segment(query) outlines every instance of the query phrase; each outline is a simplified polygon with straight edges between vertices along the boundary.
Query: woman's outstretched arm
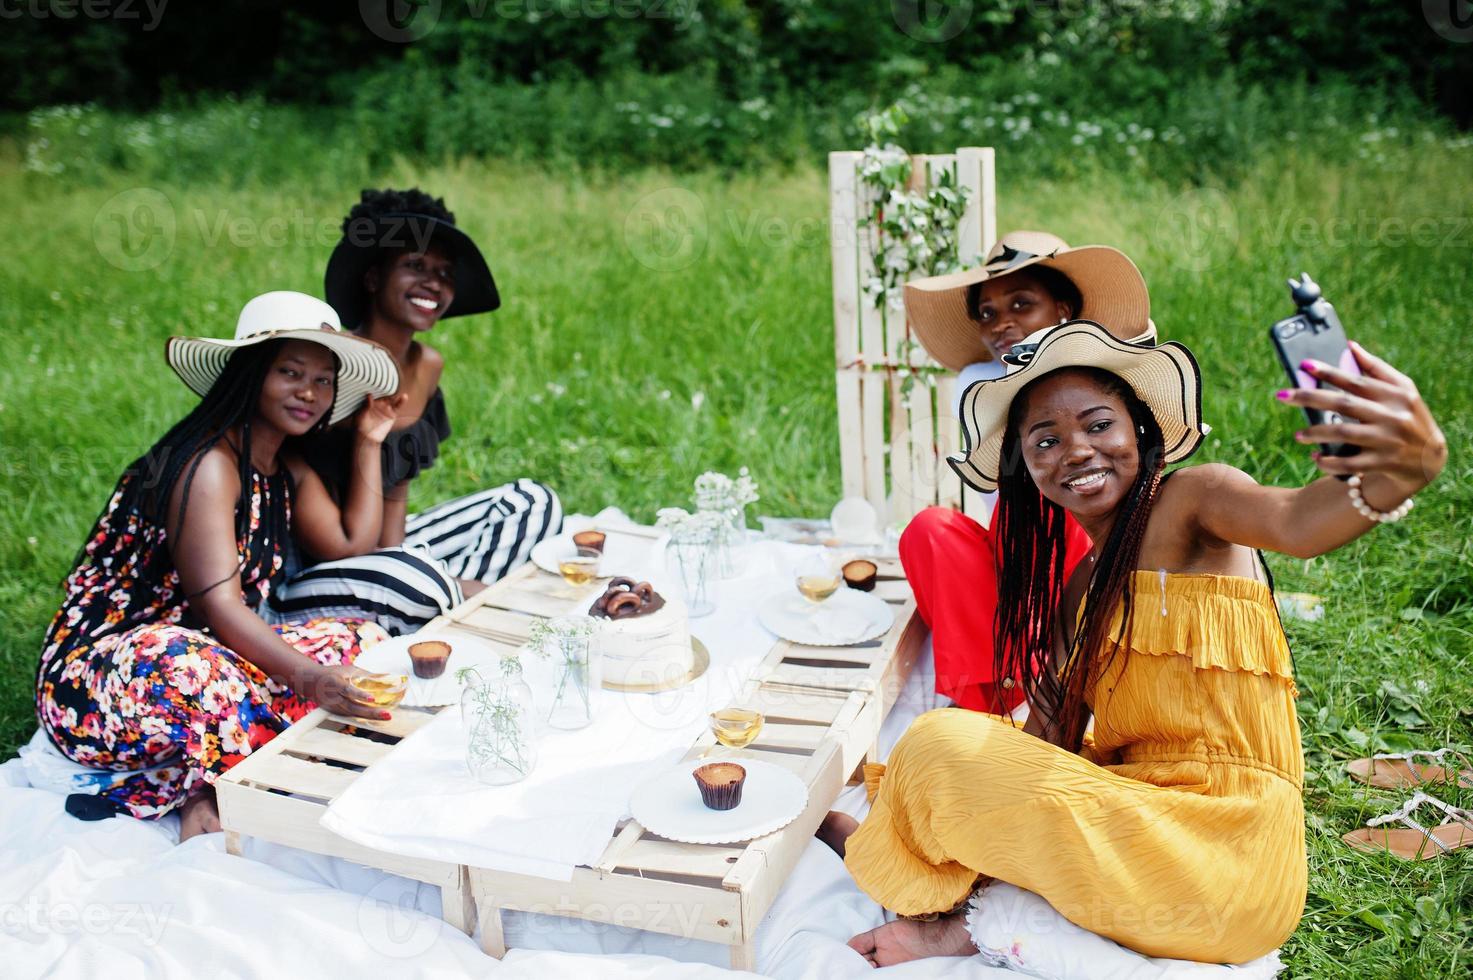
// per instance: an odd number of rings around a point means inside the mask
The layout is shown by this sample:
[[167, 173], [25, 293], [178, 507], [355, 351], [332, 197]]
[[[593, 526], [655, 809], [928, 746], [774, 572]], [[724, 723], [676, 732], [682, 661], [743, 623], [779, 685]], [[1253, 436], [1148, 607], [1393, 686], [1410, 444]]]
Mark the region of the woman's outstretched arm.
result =
[[1332, 551], [1376, 526], [1353, 507], [1347, 483], [1334, 476], [1363, 473], [1361, 491], [1368, 506], [1387, 512], [1422, 489], [1441, 472], [1447, 457], [1446, 440], [1411, 379], [1354, 343], [1352, 350], [1364, 374], [1360, 378], [1314, 361], [1311, 374], [1344, 390], [1292, 389], [1280, 396], [1287, 405], [1331, 410], [1359, 421], [1310, 426], [1295, 435], [1301, 443], [1344, 442], [1362, 447], [1354, 457], [1314, 456], [1325, 476], [1299, 488], [1265, 487], [1234, 467], [1216, 463], [1184, 469], [1172, 480], [1188, 483], [1199, 528], [1222, 541], [1308, 558]]

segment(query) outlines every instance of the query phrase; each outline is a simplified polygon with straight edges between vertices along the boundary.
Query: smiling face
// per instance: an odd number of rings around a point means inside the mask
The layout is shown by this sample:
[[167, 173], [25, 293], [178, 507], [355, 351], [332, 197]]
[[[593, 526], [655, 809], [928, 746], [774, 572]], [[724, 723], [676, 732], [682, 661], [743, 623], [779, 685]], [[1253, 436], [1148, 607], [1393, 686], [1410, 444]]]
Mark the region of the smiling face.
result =
[[1068, 303], [1057, 298], [1040, 280], [1025, 269], [983, 282], [973, 316], [981, 327], [984, 341], [997, 359], [1033, 332], [1058, 324], [1061, 320], [1072, 318], [1076, 312]]
[[437, 243], [432, 243], [422, 252], [405, 252], [394, 255], [369, 270], [365, 277], [365, 285], [370, 293], [374, 315], [380, 319], [409, 326], [416, 331], [426, 331], [432, 328], [451, 306], [455, 296], [454, 261], [449, 252]]
[[1093, 373], [1068, 368], [1045, 376], [1027, 389], [1018, 419], [1018, 437], [1024, 463], [1043, 496], [1081, 518], [1104, 516], [1117, 508], [1140, 472], [1140, 457], [1135, 426], [1123, 397]]
[[300, 436], [311, 430], [331, 408], [334, 399], [336, 372], [334, 357], [328, 349], [319, 344], [293, 339], [284, 343], [269, 367], [262, 382], [257, 411], [260, 419], [289, 436]]

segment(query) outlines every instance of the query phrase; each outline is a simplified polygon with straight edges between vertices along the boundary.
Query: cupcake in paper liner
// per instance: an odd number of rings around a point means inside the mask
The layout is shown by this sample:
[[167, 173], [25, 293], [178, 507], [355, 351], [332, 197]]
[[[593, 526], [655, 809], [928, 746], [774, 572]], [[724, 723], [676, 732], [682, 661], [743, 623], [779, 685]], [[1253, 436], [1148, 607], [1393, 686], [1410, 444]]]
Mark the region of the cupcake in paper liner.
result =
[[742, 766], [731, 762], [718, 762], [701, 766], [691, 773], [698, 784], [704, 805], [713, 810], [731, 810], [740, 803], [746, 772]]

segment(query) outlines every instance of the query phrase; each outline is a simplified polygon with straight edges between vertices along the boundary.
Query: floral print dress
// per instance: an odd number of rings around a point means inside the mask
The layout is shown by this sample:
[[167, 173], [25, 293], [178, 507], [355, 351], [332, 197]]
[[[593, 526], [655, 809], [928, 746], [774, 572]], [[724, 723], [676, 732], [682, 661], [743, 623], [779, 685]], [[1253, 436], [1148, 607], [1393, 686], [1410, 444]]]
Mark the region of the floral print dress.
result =
[[[122, 477], [66, 582], [66, 598], [47, 631], [38, 671], [36, 707], [41, 726], [67, 758], [98, 770], [95, 798], [68, 798], [68, 812], [93, 819], [123, 812], [145, 819], [165, 815], [308, 712], [314, 706], [217, 641], [191, 613], [168, 547], [164, 528], [132, 508], [119, 507], [131, 480], [144, 478], [136, 467]], [[274, 476], [252, 470], [247, 528], [238, 542], [240, 585], [246, 605], [270, 616], [265, 601], [282, 570], [290, 519], [291, 477], [284, 467]], [[352, 662], [362, 649], [387, 636], [376, 624], [359, 619], [324, 619], [273, 623], [272, 628], [301, 654], [324, 666]]]

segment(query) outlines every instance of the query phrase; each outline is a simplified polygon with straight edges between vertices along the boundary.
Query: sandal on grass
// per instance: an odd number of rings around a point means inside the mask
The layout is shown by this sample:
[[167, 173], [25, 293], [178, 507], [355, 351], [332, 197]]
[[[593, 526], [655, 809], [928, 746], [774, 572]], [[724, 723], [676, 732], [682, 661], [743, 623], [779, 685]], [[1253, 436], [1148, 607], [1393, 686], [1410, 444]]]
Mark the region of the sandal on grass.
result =
[[[1347, 767], [1352, 778], [1379, 788], [1396, 789], [1412, 788], [1427, 783], [1455, 782], [1463, 788], [1473, 788], [1473, 764], [1463, 755], [1447, 747], [1433, 751], [1417, 750], [1400, 753], [1386, 753], [1351, 761]], [[1427, 760], [1419, 764], [1418, 759]]]
[[[1424, 860], [1440, 856], [1465, 846], [1473, 846], [1473, 812], [1446, 803], [1417, 790], [1398, 810], [1367, 820], [1367, 826], [1343, 835], [1342, 840], [1355, 849], [1371, 853], [1384, 851], [1406, 860]], [[1429, 805], [1453, 820], [1429, 830], [1412, 818], [1411, 814], [1422, 805]], [[1379, 829], [1383, 824], [1398, 822], [1410, 829]]]

